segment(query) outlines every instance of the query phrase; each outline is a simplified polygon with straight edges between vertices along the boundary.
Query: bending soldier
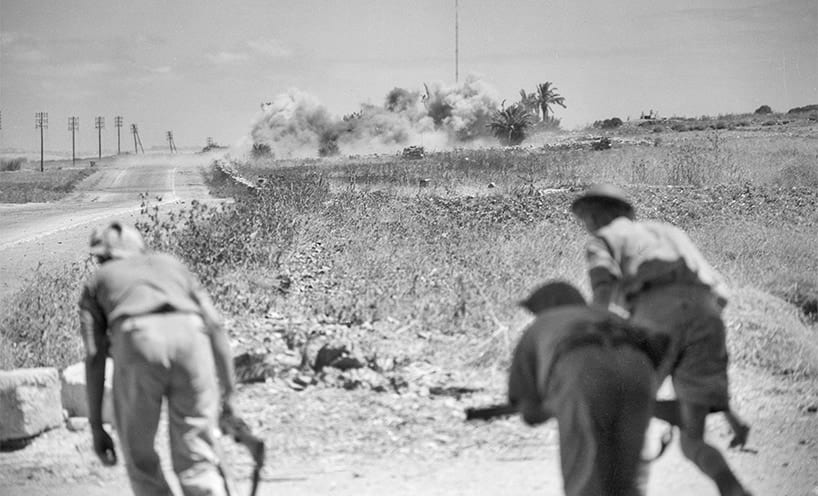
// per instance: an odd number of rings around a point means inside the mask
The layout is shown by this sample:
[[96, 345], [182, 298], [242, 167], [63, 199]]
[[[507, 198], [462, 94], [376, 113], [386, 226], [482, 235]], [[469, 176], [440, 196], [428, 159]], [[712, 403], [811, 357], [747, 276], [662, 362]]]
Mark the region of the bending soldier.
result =
[[637, 482], [642, 446], [651, 415], [656, 390], [655, 369], [665, 350], [667, 339], [661, 336], [651, 342], [646, 335], [612, 312], [596, 307], [589, 307], [580, 293], [571, 285], [561, 282], [550, 282], [534, 292], [522, 305], [537, 315], [536, 319], [524, 332], [514, 352], [509, 379], [508, 401], [517, 407], [528, 425], [539, 424], [554, 416], [558, 422], [561, 463], [565, 493], [569, 496], [631, 496], [641, 494]]
[[231, 397], [235, 383], [229, 342], [211, 300], [197, 280], [178, 260], [169, 255], [146, 253], [141, 235], [131, 227], [115, 222], [102, 230], [95, 230], [91, 238], [90, 253], [101, 266], [85, 284], [79, 305], [81, 330], [86, 350], [87, 391], [94, 450], [105, 465], [116, 464], [116, 453], [113, 442], [102, 426], [101, 409], [106, 354], [114, 360], [113, 395], [116, 427], [132, 489], [137, 496], [172, 494], [161, 468], [154, 445], [163, 397], [167, 398], [170, 441], [173, 467], [185, 495], [225, 495], [226, 488], [213, 440], [220, 406], [219, 382], [222, 389], [221, 409], [232, 412]]
[[729, 408], [725, 329], [721, 313], [727, 302], [726, 287], [721, 277], [710, 265], [682, 230], [665, 223], [635, 220], [634, 209], [624, 193], [613, 185], [597, 185], [581, 195], [573, 202], [572, 211], [593, 236], [587, 246], [587, 257], [594, 304], [607, 308], [611, 305], [619, 305], [629, 312], [631, 321], [642, 327], [668, 335], [671, 339], [669, 350], [659, 369], [659, 380], [671, 376], [678, 401], [657, 403], [656, 416], [680, 427], [682, 452], [716, 483], [722, 495], [743, 495], [747, 494], [719, 452], [704, 441], [705, 418], [710, 412], [723, 411], [735, 434], [732, 445], [744, 446], [749, 429]]

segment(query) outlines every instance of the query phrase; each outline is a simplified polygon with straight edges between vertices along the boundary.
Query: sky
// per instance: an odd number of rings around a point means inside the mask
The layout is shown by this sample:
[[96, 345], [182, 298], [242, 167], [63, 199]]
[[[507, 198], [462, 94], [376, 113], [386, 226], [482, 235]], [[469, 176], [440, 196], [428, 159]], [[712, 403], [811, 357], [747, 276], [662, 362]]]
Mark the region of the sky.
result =
[[171, 130], [177, 148], [203, 147], [208, 137], [225, 146], [246, 142], [265, 102], [294, 89], [312, 96], [331, 113], [339, 116], [357, 111], [362, 104], [383, 105], [386, 94], [395, 87], [421, 91], [424, 83], [456, 84], [471, 76], [492, 87], [500, 100], [517, 101], [521, 88], [532, 92], [540, 82], [552, 81], [568, 108], [555, 108], [564, 129], [576, 129], [608, 117], [636, 118], [652, 109], [662, 116], [693, 116], [751, 112], [764, 103], [777, 111], [818, 102], [818, 0], [619, 0], [457, 0], [457, 44], [455, 34], [455, 0], [241, 0], [139, 0], [0, 0], [0, 150], [39, 150], [40, 136], [34, 125], [36, 111], [49, 113], [44, 148], [55, 153], [72, 153], [68, 117], [78, 116], [77, 150], [97, 154], [98, 137], [93, 118], [103, 116], [102, 154], [117, 152], [115, 116], [122, 116], [121, 150], [133, 150], [130, 124], [136, 123], [145, 149], [167, 147], [166, 133]]

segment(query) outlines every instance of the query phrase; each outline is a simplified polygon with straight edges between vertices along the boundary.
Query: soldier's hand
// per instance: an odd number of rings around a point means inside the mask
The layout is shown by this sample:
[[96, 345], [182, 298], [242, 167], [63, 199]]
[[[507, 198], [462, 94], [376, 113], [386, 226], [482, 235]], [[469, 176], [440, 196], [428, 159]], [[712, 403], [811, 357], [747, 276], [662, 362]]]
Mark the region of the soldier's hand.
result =
[[93, 442], [94, 450], [103, 465], [108, 466], [114, 466], [117, 462], [117, 456], [113, 441], [109, 434], [101, 427], [93, 429]]

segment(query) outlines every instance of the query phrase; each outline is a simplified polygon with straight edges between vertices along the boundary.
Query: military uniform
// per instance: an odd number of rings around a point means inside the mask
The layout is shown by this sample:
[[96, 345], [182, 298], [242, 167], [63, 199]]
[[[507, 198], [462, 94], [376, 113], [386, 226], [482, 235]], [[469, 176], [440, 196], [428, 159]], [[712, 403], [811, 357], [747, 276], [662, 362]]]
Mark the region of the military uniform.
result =
[[137, 251], [107, 260], [85, 284], [79, 305], [82, 332], [89, 358], [93, 359], [96, 354], [109, 353], [114, 361], [113, 395], [116, 427], [132, 488], [137, 496], [172, 494], [161, 468], [154, 445], [163, 397], [167, 399], [172, 463], [185, 496], [226, 494], [225, 481], [218, 467], [219, 462], [213, 439], [220, 405], [219, 383], [214, 362], [210, 333], [220, 329], [219, 316], [197, 279], [174, 257], [164, 254], [147, 254]]
[[717, 449], [703, 441], [707, 414], [722, 410], [736, 435], [731, 445], [744, 445], [749, 429], [729, 407], [725, 327], [720, 313], [727, 303], [727, 291], [721, 276], [713, 269], [683, 231], [666, 223], [634, 220], [635, 211], [624, 193], [613, 185], [596, 185], [573, 201], [572, 210], [593, 236], [587, 246], [587, 257], [594, 303], [605, 307], [622, 306], [629, 312], [631, 322], [656, 334], [668, 336], [671, 343], [657, 374], [660, 381], [670, 373], [678, 400], [656, 404], [655, 410], [658, 417], [681, 427], [680, 444], [684, 455], [698, 466], [718, 487], [721, 495], [744, 496], [748, 494]]
[[508, 397], [510, 403], [518, 405], [526, 423], [536, 424], [554, 416], [558, 421], [561, 464], [565, 491], [567, 496], [607, 496], [638, 495], [637, 476], [644, 437], [651, 415], [656, 386], [653, 363], [647, 354], [630, 335], [627, 324], [613, 313], [581, 304], [560, 306], [542, 311], [537, 318], [524, 332], [515, 350], [510, 371]]
[[727, 370], [728, 359], [725, 341], [725, 329], [721, 316], [722, 309], [727, 302], [727, 290], [722, 278], [710, 265], [682, 230], [665, 223], [647, 221], [637, 222], [622, 216], [597, 231], [587, 246], [587, 256], [592, 288], [601, 283], [613, 282], [615, 288], [613, 301], [625, 307], [630, 313], [632, 321], [640, 326], [664, 333], [671, 337], [671, 347], [659, 371], [659, 380], [671, 373], [677, 397], [681, 400], [710, 406], [712, 411], [722, 411], [729, 405]]

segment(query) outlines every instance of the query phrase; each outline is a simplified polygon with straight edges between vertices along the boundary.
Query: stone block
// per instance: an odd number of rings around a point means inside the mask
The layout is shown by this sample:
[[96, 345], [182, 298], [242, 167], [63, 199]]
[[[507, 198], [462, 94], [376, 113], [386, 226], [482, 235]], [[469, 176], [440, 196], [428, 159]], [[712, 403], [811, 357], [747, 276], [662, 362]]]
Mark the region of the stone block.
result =
[[[84, 360], [64, 368], [62, 372], [62, 402], [70, 417], [88, 417], [88, 410], [86, 388], [85, 367]], [[104, 423], [114, 424], [113, 400], [111, 391], [113, 374], [113, 362], [109, 357], [106, 361], [105, 384], [103, 398], [102, 419]]]
[[46, 430], [61, 426], [62, 422], [62, 409], [59, 373], [56, 368], [29, 368], [6, 371], [0, 371], [0, 441], [7, 441], [35, 436]]

